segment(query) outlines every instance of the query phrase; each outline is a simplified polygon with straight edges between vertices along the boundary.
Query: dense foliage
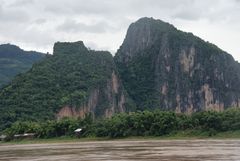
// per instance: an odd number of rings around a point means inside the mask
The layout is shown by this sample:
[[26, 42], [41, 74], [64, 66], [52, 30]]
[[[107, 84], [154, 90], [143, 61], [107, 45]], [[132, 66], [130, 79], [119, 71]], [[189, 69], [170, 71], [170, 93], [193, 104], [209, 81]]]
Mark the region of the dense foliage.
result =
[[190, 130], [194, 131], [207, 132], [209, 136], [215, 135], [219, 132], [240, 130], [240, 109], [230, 109], [223, 112], [206, 111], [204, 112], [194, 113], [193, 115], [179, 114], [172, 112], [156, 111], [152, 112], [148, 111], [129, 113], [129, 114], [124, 113], [118, 114], [110, 118], [93, 121], [91, 115], [88, 115], [85, 119], [67, 118], [60, 120], [56, 121], [34, 122], [18, 122], [14, 123], [11, 127], [5, 130], [5, 134], [8, 134], [9, 139], [13, 138], [13, 134], [35, 133], [37, 138], [48, 138], [64, 136], [74, 136], [74, 130], [78, 128], [82, 128], [83, 130], [80, 137], [107, 137], [114, 138], [132, 136], [162, 136], [166, 135], [180, 131]]
[[[111, 77], [114, 66], [112, 55], [108, 52], [100, 51], [96, 52], [96, 51], [89, 50], [84, 46], [82, 42], [78, 42], [74, 43], [56, 43], [55, 46], [53, 55], [48, 55], [45, 60], [33, 65], [30, 71], [21, 75], [18, 75], [10, 84], [0, 91], [0, 130], [10, 126], [14, 122], [18, 120], [23, 121], [25, 120], [30, 121], [36, 121], [50, 119], [55, 119], [55, 115], [62, 106], [66, 105], [78, 107], [87, 101], [90, 91], [96, 87], [102, 88]], [[102, 104], [107, 103], [103, 98]], [[100, 109], [105, 107], [105, 106], [97, 108]]]
[[30, 69], [32, 66], [32, 64], [42, 60], [45, 56], [46, 55], [38, 52], [30, 51], [25, 51], [16, 46], [8, 44], [3, 44], [5, 45], [0, 45], [0, 88], [2, 87], [8, 83], [18, 74], [23, 73]]

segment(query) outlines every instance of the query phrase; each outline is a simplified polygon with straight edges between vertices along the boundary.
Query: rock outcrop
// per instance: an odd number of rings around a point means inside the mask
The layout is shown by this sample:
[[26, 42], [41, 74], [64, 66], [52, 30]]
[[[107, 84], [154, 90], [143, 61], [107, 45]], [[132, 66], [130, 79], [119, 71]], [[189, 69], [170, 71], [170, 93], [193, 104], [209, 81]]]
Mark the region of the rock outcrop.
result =
[[126, 102], [126, 97], [123, 90], [121, 83], [119, 79], [113, 70], [111, 79], [107, 80], [107, 83], [102, 87], [97, 87], [93, 89], [92, 89], [86, 102], [83, 102], [80, 106], [72, 105], [74, 106], [68, 105], [66, 105], [59, 110], [57, 114], [57, 118], [60, 119], [66, 117], [78, 117], [83, 118], [88, 114], [92, 114], [93, 117], [110, 117], [114, 114], [117, 113], [126, 112], [125, 104]]
[[[126, 98], [126, 94], [123, 89], [121, 82], [117, 76], [115, 66], [113, 62], [113, 58], [111, 58], [111, 62], [104, 62], [104, 59], [100, 59], [93, 63], [98, 63], [97, 61], [100, 61], [101, 66], [97, 66], [100, 68], [107, 65], [109, 69], [107, 74], [106, 72], [105, 75], [101, 81], [90, 88], [87, 94], [87, 98], [78, 104], [79, 105], [74, 104], [70, 104], [66, 103], [57, 113], [57, 118], [70, 117], [85, 117], [85, 115], [91, 113], [93, 117], [109, 117], [116, 113], [126, 112], [125, 104], [127, 99]], [[79, 51], [89, 53], [88, 57], [100, 56], [101, 52], [92, 53], [84, 46], [83, 42], [79, 42], [71, 43], [56, 43], [54, 47], [54, 53], [57, 55], [68, 55], [74, 53], [79, 53]], [[86, 61], [81, 63], [87, 63]], [[91, 72], [96, 72], [94, 71], [88, 71]], [[100, 75], [102, 73], [97, 73]], [[106, 53], [109, 54], [111, 53]], [[93, 64], [96, 65], [98, 64]]]
[[231, 106], [239, 107], [240, 89], [240, 64], [234, 60], [232, 56], [218, 48], [214, 45], [204, 41], [190, 33], [186, 33], [178, 30], [171, 25], [162, 21], [149, 18], [143, 18], [130, 25], [125, 40], [115, 56], [115, 61], [118, 67], [119, 73], [125, 87], [130, 96], [136, 103], [139, 109], [147, 109], [145, 108], [158, 109], [173, 110], [177, 112], [185, 112], [190, 113], [203, 110], [212, 110], [221, 111]]

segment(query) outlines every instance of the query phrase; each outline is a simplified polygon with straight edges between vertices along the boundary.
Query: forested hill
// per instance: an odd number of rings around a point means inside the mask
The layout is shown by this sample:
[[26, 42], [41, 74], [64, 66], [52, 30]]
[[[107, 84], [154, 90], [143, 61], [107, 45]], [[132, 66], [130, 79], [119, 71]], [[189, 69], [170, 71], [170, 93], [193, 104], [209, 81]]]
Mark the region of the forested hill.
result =
[[54, 45], [54, 51], [53, 55], [49, 55], [42, 61], [36, 64], [26, 73], [18, 76], [6, 87], [0, 92], [0, 129], [7, 127], [17, 120], [31, 120], [36, 121], [54, 119], [65, 117], [84, 117], [86, 114], [91, 113], [93, 117], [108, 117], [116, 113], [127, 111], [129, 106], [127, 105], [128, 99], [124, 91], [116, 71], [112, 56], [109, 52], [103, 51], [95, 51], [87, 49], [81, 41], [73, 43], [61, 43], [59, 42]]
[[31, 51], [25, 51], [21, 49], [17, 46], [9, 44], [2, 44], [4, 45], [0, 45], [0, 88], [8, 83], [18, 74], [23, 73], [30, 69], [32, 66], [32, 64], [37, 62], [41, 60], [45, 57], [45, 54], [39, 52]]
[[210, 111], [208, 110], [221, 111], [230, 107], [240, 107], [240, 64], [234, 60], [232, 56], [211, 43], [206, 42], [190, 33], [183, 32], [177, 29], [172, 25], [162, 21], [151, 18], [142, 18], [129, 26], [125, 40], [114, 57], [107, 51], [93, 51], [85, 47], [82, 41], [72, 43], [66, 42], [63, 43], [59, 42], [54, 45], [54, 50], [53, 55], [49, 55], [43, 60], [36, 64], [26, 73], [19, 75], [8, 85], [0, 91], [0, 130], [9, 126], [14, 122], [18, 120], [30, 120], [39, 121], [51, 119], [59, 119], [65, 117], [83, 117], [89, 113], [95, 118], [110, 117], [116, 113], [142, 110], [165, 110], [189, 114], [200, 111]]

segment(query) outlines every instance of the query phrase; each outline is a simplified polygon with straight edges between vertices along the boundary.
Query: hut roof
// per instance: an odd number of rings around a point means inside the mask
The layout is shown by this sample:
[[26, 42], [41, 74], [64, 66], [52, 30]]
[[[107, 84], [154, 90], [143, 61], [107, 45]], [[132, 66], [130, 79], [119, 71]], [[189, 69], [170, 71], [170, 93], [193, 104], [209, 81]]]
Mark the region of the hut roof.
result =
[[81, 132], [82, 130], [83, 129], [79, 128], [74, 131], [75, 132]]

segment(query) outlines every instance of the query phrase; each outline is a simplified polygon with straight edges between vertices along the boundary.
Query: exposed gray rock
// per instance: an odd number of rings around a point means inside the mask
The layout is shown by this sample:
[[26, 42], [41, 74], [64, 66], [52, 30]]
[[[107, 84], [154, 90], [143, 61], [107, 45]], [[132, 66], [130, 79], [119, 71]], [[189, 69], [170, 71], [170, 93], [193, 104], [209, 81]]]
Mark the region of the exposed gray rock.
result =
[[171, 25], [151, 18], [143, 18], [129, 26], [125, 40], [115, 56], [115, 61], [118, 67], [119, 72], [124, 85], [130, 95], [136, 103], [139, 109], [162, 109], [173, 110], [177, 112], [186, 112], [190, 113], [203, 110], [212, 110], [221, 111], [226, 108], [234, 106], [239, 108], [240, 104], [240, 66], [238, 62], [234, 61], [233, 57], [220, 49], [214, 45], [204, 41], [190, 33], [186, 33], [178, 30]]

